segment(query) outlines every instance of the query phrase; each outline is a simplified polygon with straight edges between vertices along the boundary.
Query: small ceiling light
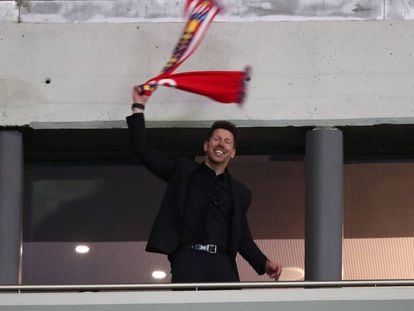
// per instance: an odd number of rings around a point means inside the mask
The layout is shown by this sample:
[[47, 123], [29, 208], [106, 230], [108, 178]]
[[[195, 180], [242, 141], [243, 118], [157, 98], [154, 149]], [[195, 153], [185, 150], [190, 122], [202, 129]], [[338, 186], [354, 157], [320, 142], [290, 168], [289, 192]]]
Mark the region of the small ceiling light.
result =
[[155, 279], [164, 279], [166, 277], [166, 273], [163, 271], [157, 270], [152, 272], [152, 277]]
[[77, 245], [75, 249], [76, 252], [80, 254], [85, 254], [89, 252], [90, 248], [86, 245]]

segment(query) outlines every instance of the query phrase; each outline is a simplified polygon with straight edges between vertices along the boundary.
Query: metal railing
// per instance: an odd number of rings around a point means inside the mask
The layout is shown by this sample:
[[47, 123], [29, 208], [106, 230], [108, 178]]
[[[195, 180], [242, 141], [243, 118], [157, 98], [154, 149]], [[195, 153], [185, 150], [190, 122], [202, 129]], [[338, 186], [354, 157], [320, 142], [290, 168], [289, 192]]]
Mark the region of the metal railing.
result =
[[258, 289], [281, 288], [327, 288], [350, 287], [407, 287], [414, 286], [414, 280], [357, 280], [353, 281], [308, 281], [292, 282], [288, 281], [274, 282], [242, 282], [220, 283], [186, 283], [172, 284], [168, 283], [156, 284], [116, 284], [64, 285], [0, 285], [0, 292], [50, 292], [69, 291], [74, 292], [97, 291], [132, 291], [155, 290], [190, 290], [219, 289]]

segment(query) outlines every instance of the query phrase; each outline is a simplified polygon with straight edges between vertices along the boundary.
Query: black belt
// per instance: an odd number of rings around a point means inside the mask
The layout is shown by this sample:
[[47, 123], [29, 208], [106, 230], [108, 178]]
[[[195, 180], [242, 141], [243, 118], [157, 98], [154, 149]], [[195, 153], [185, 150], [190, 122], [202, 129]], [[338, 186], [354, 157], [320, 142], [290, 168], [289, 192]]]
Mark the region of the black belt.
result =
[[188, 244], [188, 247], [194, 250], [207, 252], [213, 254], [217, 254], [215, 253], [222, 252], [220, 253], [226, 252], [226, 249], [220, 246], [213, 244], [200, 244], [194, 243], [192, 244]]

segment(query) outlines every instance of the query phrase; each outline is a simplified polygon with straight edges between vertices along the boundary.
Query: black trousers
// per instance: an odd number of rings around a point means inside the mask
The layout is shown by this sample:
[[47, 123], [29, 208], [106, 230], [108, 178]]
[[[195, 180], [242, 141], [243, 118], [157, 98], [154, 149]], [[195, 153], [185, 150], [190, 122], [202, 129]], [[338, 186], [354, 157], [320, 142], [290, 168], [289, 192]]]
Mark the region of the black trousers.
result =
[[234, 264], [233, 261], [228, 254], [224, 252], [220, 252], [213, 254], [207, 252], [194, 250], [187, 247], [182, 247], [175, 251], [173, 255], [169, 256], [170, 264], [171, 262], [172, 283], [193, 283], [216, 282], [239, 282], [239, 276]]

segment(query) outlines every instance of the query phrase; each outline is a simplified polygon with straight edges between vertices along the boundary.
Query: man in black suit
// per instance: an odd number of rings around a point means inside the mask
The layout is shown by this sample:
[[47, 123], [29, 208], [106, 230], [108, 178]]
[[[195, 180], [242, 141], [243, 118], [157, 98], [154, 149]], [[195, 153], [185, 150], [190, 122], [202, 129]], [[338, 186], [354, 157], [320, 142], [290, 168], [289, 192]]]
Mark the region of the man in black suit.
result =
[[246, 213], [251, 201], [251, 193], [244, 185], [232, 178], [227, 169], [228, 162], [236, 156], [237, 129], [232, 123], [225, 121], [214, 122], [204, 142], [205, 161], [201, 164], [181, 158], [172, 159], [146, 145], [144, 111], [148, 96], [142, 95], [141, 86], [136, 86], [133, 91], [133, 113], [127, 119], [133, 150], [151, 172], [165, 181], [168, 185], [150, 234], [146, 249], [148, 251], [166, 254], [171, 264], [172, 282], [238, 282], [239, 278], [235, 258], [238, 251], [260, 275], [266, 273], [272, 278], [278, 280], [282, 270], [281, 265], [270, 260], [262, 253], [253, 240], [248, 226]]

